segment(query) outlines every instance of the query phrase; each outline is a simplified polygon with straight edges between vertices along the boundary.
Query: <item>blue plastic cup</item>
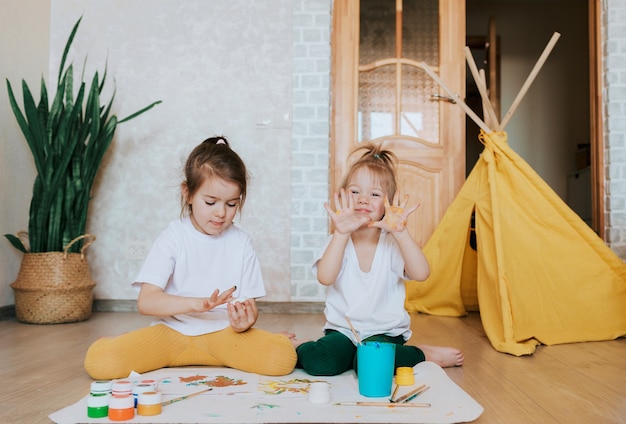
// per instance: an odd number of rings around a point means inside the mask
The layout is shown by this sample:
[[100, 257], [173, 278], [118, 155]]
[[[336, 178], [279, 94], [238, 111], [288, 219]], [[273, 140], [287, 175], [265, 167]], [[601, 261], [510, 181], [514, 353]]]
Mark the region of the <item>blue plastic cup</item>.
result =
[[367, 341], [357, 346], [357, 365], [359, 392], [361, 395], [369, 397], [384, 397], [390, 395], [392, 386], [395, 360], [395, 344], [391, 343], [371, 341]]

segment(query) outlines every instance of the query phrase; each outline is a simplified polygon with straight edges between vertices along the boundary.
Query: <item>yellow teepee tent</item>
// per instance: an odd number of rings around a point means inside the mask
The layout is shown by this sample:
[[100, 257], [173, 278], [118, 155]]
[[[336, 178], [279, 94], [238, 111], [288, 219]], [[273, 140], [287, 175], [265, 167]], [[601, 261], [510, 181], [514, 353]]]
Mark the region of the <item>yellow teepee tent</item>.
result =
[[479, 310], [485, 333], [496, 350], [516, 355], [532, 354], [538, 344], [553, 344], [614, 339], [626, 334], [626, 264], [558, 196], [507, 143], [507, 134], [503, 131], [485, 131], [488, 127], [479, 121], [484, 150], [460, 191], [424, 248], [431, 267], [431, 276], [424, 282], [408, 282], [406, 307], [408, 311], [461, 317], [469, 310]]
[[[552, 190], [507, 144], [505, 133], [480, 134], [485, 148], [479, 160], [423, 250], [431, 264], [431, 277], [425, 282], [408, 284], [407, 310], [432, 314], [459, 316], [478, 306], [485, 332], [496, 350], [516, 355], [531, 354], [538, 343], [549, 344], [613, 339], [626, 334], [626, 265]], [[475, 244], [469, 242], [475, 235]]]

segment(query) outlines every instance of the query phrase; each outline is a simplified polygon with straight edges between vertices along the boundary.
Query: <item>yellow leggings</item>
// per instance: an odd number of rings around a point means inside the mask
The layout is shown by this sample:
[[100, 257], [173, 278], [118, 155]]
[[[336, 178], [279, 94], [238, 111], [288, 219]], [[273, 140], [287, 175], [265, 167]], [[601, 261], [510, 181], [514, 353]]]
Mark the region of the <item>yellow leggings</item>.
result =
[[253, 328], [241, 333], [236, 333], [229, 327], [216, 332], [197, 336], [186, 336], [164, 325], [160, 324], [143, 328], [115, 337], [102, 338], [94, 342], [87, 351], [84, 364], [87, 373], [95, 380], [108, 380], [128, 377], [131, 371], [142, 373], [166, 367], [192, 366], [196, 365], [229, 367], [252, 373], [274, 376], [289, 374], [294, 368], [298, 357], [291, 342], [286, 336]]

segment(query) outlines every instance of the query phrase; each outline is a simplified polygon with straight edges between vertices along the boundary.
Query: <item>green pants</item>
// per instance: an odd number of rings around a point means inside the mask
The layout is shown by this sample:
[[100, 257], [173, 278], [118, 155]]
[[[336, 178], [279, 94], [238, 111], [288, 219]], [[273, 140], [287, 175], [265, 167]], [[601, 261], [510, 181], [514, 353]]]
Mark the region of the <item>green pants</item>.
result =
[[[325, 335], [316, 341], [305, 342], [296, 348], [298, 359], [296, 367], [304, 369], [308, 374], [316, 376], [331, 376], [340, 374], [351, 369], [356, 369], [356, 356], [357, 348], [348, 337], [335, 330], [326, 330]], [[375, 335], [363, 340], [392, 343], [396, 345], [395, 356], [395, 367], [412, 367], [418, 363], [425, 361], [425, 355], [420, 349], [414, 346], [406, 346], [403, 336], [392, 337], [384, 335]]]

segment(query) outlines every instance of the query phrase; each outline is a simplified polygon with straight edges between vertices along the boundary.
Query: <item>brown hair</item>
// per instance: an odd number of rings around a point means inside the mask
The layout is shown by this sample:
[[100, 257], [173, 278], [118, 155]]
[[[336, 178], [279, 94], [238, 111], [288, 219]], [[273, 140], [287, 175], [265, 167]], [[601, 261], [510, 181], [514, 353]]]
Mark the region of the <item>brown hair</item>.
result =
[[240, 198], [239, 211], [241, 211], [246, 198], [248, 174], [245, 164], [238, 154], [230, 148], [228, 140], [222, 136], [208, 138], [193, 149], [186, 162], [184, 169], [184, 175], [185, 179], [183, 183], [186, 187], [186, 197], [184, 189], [181, 195], [181, 216], [191, 213], [191, 206], [187, 201], [194, 196], [206, 179], [216, 177], [236, 184], [240, 190]]
[[390, 202], [392, 202], [397, 189], [397, 179], [396, 175], [397, 161], [397, 157], [392, 151], [383, 149], [381, 145], [377, 145], [372, 143], [366, 143], [355, 149], [352, 154], [364, 150], [365, 152], [352, 164], [343, 180], [341, 187], [345, 189], [352, 175], [358, 170], [362, 168], [367, 168], [379, 182]]

